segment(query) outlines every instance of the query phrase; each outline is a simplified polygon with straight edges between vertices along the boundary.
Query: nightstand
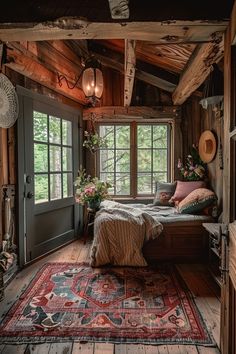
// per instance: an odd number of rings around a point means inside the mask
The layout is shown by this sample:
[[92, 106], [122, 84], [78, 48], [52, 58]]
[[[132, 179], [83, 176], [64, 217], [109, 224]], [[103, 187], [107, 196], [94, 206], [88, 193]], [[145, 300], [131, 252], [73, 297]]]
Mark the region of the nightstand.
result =
[[203, 227], [209, 232], [209, 264], [208, 269], [218, 285], [220, 286], [222, 285], [221, 266], [221, 248], [222, 234], [222, 230], [223, 224], [219, 223], [203, 223]]
[[84, 227], [84, 233], [83, 237], [84, 239], [84, 243], [85, 245], [88, 238], [89, 234], [89, 228], [93, 226], [94, 225], [94, 221], [97, 210], [93, 209], [91, 209], [87, 207], [85, 210]]

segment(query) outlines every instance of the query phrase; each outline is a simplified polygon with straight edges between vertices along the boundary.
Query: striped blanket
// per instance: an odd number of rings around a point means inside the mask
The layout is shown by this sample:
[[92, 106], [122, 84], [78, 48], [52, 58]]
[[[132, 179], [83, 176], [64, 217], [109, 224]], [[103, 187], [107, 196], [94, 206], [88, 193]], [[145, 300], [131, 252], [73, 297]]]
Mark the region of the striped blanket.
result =
[[148, 210], [136, 208], [118, 203], [110, 202], [96, 214], [94, 226], [94, 237], [90, 255], [90, 265], [94, 267], [104, 265], [106, 264], [134, 266], [146, 266], [147, 264], [142, 254], [142, 249], [144, 242], [157, 237], [161, 232], [163, 228], [162, 224], [157, 220], [157, 216], [155, 214]]

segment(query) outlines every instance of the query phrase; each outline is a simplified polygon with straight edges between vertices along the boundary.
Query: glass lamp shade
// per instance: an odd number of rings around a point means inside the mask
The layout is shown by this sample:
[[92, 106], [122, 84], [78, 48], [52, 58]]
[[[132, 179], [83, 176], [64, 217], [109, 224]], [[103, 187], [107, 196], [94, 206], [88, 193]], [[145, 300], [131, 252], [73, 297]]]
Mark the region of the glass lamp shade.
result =
[[103, 76], [101, 70], [98, 68], [89, 67], [84, 70], [82, 78], [82, 88], [86, 97], [90, 98], [93, 100], [100, 99], [102, 95], [103, 91]]

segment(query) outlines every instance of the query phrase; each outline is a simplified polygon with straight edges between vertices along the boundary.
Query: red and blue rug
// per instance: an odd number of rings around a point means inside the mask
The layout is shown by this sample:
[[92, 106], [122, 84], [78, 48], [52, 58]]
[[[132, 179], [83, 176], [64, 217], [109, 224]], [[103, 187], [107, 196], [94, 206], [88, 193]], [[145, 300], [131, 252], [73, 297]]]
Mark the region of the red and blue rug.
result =
[[72, 340], [81, 341], [94, 341], [120, 343], [167, 344], [183, 344], [214, 345], [212, 338], [209, 334], [191, 295], [175, 267], [168, 265], [159, 265], [155, 267], [92, 268], [86, 264], [56, 263], [47, 263], [38, 273], [28, 287], [9, 311], [0, 325], [0, 343], [17, 343], [64, 341]]

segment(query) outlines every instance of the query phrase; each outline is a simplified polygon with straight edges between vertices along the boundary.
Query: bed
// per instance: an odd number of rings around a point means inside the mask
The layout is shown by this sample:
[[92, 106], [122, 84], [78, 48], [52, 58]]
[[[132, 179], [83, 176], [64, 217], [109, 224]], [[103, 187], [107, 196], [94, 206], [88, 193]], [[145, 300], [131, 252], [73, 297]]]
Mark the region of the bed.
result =
[[[111, 201], [106, 201], [101, 204], [101, 209], [96, 215], [94, 227], [94, 237], [91, 252], [91, 266], [98, 266], [109, 263], [117, 265], [145, 265], [152, 262], [159, 261], [194, 262], [205, 261], [208, 253], [208, 234], [201, 224], [204, 222], [214, 222], [211, 217], [204, 215], [189, 215], [179, 214], [175, 207], [168, 207], [138, 204], [122, 204]], [[122, 248], [119, 247], [123, 241]]]

